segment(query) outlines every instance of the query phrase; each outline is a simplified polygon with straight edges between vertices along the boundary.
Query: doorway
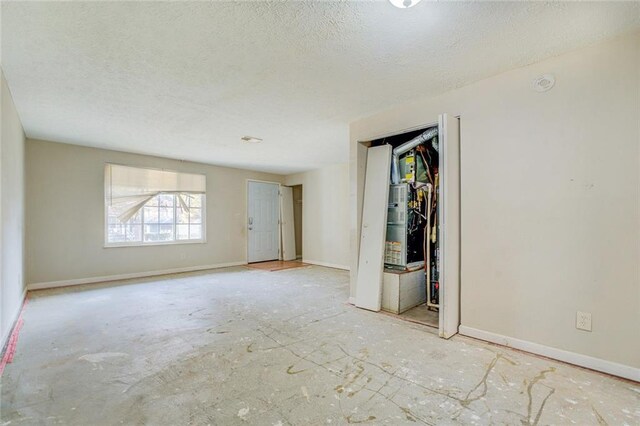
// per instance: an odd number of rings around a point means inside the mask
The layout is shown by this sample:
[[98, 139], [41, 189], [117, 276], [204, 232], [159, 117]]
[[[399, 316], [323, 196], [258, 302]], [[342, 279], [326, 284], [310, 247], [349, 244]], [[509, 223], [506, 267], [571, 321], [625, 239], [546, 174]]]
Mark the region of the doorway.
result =
[[293, 197], [294, 225], [296, 252], [296, 259], [300, 261], [303, 257], [303, 189], [303, 185], [292, 185]]
[[301, 225], [302, 215], [302, 185], [295, 186], [280, 186], [280, 192], [281, 202], [280, 206], [281, 216], [281, 259], [285, 261], [293, 261], [301, 259], [302, 255], [302, 229]]
[[248, 263], [278, 260], [280, 256], [280, 227], [279, 223], [280, 217], [280, 205], [279, 190], [280, 184], [271, 182], [252, 181], [248, 181], [247, 200], [247, 219], [248, 241], [248, 250], [247, 257]]

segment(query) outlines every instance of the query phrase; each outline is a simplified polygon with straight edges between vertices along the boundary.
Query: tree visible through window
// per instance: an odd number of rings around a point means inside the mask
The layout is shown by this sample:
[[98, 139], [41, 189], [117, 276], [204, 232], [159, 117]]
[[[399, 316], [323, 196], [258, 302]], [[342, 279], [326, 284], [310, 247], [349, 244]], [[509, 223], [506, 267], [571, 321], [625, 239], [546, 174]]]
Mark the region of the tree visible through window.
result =
[[[162, 194], [152, 198], [130, 219], [124, 223], [120, 221], [115, 213], [109, 207], [108, 220], [108, 243], [152, 243], [197, 240], [203, 240], [203, 194], [189, 195]], [[182, 197], [189, 210], [184, 209], [176, 197]]]
[[204, 223], [205, 201], [205, 176], [201, 175], [173, 172], [161, 170], [136, 168], [111, 164], [107, 164], [105, 170], [106, 240], [107, 245], [137, 245], [162, 243], [204, 241], [205, 234]]

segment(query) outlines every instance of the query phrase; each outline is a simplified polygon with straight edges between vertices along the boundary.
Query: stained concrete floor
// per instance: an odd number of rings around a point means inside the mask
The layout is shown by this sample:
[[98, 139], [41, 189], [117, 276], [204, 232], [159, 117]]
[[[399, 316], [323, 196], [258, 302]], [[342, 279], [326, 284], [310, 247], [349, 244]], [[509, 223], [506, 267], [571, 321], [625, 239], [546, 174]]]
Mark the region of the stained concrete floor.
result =
[[31, 294], [14, 362], [8, 365], [2, 378], [0, 424], [149, 425], [225, 424], [304, 425], [360, 423], [379, 424], [640, 424], [640, 385], [538, 357], [462, 337], [440, 340], [431, 328], [355, 308], [345, 303], [348, 295], [348, 273], [315, 266], [274, 272], [236, 268], [142, 280], [36, 292]]

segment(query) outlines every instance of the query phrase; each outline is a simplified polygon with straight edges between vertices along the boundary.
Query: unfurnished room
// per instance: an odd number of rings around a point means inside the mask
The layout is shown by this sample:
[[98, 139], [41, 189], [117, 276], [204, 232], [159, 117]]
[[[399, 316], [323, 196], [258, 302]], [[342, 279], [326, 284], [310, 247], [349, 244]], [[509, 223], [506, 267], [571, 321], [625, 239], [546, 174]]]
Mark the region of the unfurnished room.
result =
[[1, 137], [0, 142], [0, 426], [29, 425], [640, 425], [640, 2], [443, 1], [421, 0], [189, 1], [2, 1], [0, 12]]

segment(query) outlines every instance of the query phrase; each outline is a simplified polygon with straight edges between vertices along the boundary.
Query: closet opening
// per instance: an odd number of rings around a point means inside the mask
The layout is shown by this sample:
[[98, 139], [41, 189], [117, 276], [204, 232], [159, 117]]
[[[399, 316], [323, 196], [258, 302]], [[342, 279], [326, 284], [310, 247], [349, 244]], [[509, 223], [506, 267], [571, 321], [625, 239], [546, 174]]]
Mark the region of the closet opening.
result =
[[442, 113], [437, 123], [387, 136], [360, 142], [367, 150], [356, 284], [355, 306], [374, 311], [384, 311], [410, 321], [438, 328], [440, 337], [449, 338], [458, 332], [460, 321], [460, 212], [459, 119]]
[[433, 327], [438, 327], [439, 294], [439, 257], [438, 206], [440, 174], [439, 169], [439, 150], [438, 127], [434, 126], [371, 141], [371, 147], [387, 144], [392, 146], [392, 153], [385, 243], [382, 303], [382, 310]]

